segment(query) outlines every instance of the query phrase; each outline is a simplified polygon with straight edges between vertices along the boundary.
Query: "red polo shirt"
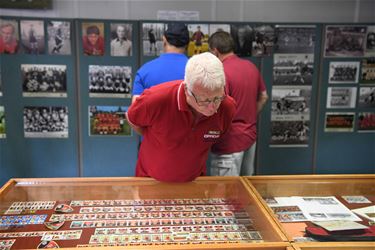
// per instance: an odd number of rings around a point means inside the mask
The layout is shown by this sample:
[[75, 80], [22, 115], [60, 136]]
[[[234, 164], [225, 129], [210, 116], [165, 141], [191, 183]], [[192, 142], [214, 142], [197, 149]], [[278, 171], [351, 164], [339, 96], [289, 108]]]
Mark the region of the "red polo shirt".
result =
[[230, 129], [220, 141], [212, 147], [212, 152], [218, 154], [227, 154], [244, 151], [255, 143], [257, 135], [257, 101], [260, 93], [266, 90], [264, 81], [259, 71], [254, 64], [247, 60], [240, 58], [236, 55], [231, 55], [223, 60], [223, 64], [226, 78], [226, 89], [228, 94], [236, 101], [237, 107], [236, 113]]
[[198, 121], [194, 121], [194, 117], [186, 101], [185, 90], [182, 80], [178, 80], [158, 85], [146, 90], [130, 107], [127, 113], [129, 122], [135, 125], [143, 128], [143, 133], [144, 139], [141, 144], [136, 169], [136, 176], [145, 176], [152, 177], [160, 181], [175, 182], [180, 182], [191, 181], [200, 176], [206, 174], [206, 161], [211, 145], [215, 143], [228, 129], [235, 112], [235, 103], [233, 99], [229, 97], [222, 102], [217, 112], [213, 116], [200, 118]]

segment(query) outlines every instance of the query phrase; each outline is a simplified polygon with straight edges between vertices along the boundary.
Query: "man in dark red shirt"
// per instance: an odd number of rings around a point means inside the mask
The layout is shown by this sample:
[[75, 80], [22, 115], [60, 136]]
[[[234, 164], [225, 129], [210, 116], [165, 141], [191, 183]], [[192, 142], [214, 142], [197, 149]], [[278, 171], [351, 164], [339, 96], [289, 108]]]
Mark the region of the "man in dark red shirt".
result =
[[243, 175], [253, 175], [254, 171], [254, 161], [257, 131], [256, 132], [257, 115], [262, 109], [268, 97], [263, 79], [255, 65], [249, 61], [241, 58], [234, 54], [234, 43], [232, 38], [228, 32], [219, 31], [213, 34], [209, 40], [209, 45], [210, 51], [218, 57], [223, 63], [226, 79], [226, 91], [228, 95], [234, 98], [237, 104], [237, 110], [230, 129], [220, 140], [217, 144], [213, 145], [212, 149], [211, 174], [223, 176], [226, 175], [234, 176]]
[[146, 90], [130, 107], [127, 113], [127, 118], [133, 129], [144, 136], [140, 149], [136, 169], [136, 176], [152, 177], [160, 181], [175, 182], [183, 182], [190, 181], [206, 173], [206, 162], [210, 148], [229, 128], [236, 109], [234, 100], [230, 97], [226, 96], [224, 91], [225, 79], [222, 63], [211, 53], [206, 52], [192, 57], [187, 63], [185, 71], [185, 79], [165, 83]]

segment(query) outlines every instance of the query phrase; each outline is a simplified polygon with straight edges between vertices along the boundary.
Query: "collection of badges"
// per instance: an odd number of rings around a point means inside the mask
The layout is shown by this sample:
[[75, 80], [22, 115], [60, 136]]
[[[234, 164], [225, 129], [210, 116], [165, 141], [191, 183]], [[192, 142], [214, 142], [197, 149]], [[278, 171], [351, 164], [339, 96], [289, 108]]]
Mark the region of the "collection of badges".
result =
[[[31, 237], [40, 237], [41, 241], [36, 248], [59, 248], [57, 240], [76, 240], [80, 239], [86, 228], [95, 228], [94, 233], [90, 236], [88, 244], [81, 244], [76, 247], [105, 246], [170, 245], [187, 244], [205, 244], [251, 242], [262, 242], [262, 235], [254, 228], [253, 223], [247, 212], [243, 210], [232, 200], [217, 198], [211, 199], [164, 199], [142, 200], [79, 200], [71, 201], [69, 205], [53, 201], [18, 202], [14, 202], [0, 219], [0, 226], [5, 229], [14, 226], [19, 227], [42, 224], [51, 231], [0, 232], [0, 250], [10, 249], [17, 239]], [[22, 214], [26, 211], [53, 210], [54, 212], [46, 222], [48, 215], [44, 214], [22, 215], [10, 215], [14, 214]], [[66, 223], [71, 230], [60, 230]]]

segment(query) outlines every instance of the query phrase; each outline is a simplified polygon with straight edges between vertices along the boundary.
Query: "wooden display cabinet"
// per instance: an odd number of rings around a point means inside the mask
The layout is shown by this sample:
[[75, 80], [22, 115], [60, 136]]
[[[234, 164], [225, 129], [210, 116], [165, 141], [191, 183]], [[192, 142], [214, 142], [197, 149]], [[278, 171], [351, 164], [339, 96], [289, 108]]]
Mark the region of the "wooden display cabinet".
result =
[[[24, 179], [10, 179], [0, 190], [0, 211], [3, 216], [9, 216], [5, 213], [14, 202], [47, 201], [56, 201], [54, 207], [59, 204], [72, 204], [71, 201], [95, 200], [114, 200], [134, 202], [149, 200], [176, 200], [197, 199], [205, 200], [220, 199], [233, 201], [236, 205], [236, 210], [247, 213], [252, 221], [254, 229], [259, 232], [262, 237], [262, 241], [240, 241], [236, 242], [226, 241], [208, 241], [197, 244], [176, 242], [169, 244], [137, 244], [125, 245], [129, 249], [244, 249], [285, 250], [291, 246], [284, 234], [247, 184], [245, 180], [239, 177], [199, 177], [195, 181], [187, 183], [164, 183], [148, 178], [126, 177], [122, 178], [46, 178]], [[85, 228], [75, 228], [75, 230], [82, 230], [82, 234], [79, 239], [71, 240], [55, 240], [61, 248], [73, 248], [79, 245], [88, 245], [91, 236], [95, 233], [96, 227]], [[17, 237], [11, 249], [25, 249], [36, 248], [42, 237]], [[50, 231], [42, 224], [37, 225], [27, 225], [19, 227], [12, 227], [0, 231], [0, 237], [3, 233], [16, 232], [39, 231]], [[53, 209], [33, 211], [36, 214], [47, 214], [46, 221], [56, 214]], [[72, 220], [66, 219], [65, 224], [58, 231], [71, 230]], [[74, 211], [66, 214], [80, 214], [82, 206], [77, 208], [72, 205]], [[14, 238], [1, 237], [0, 240]], [[125, 247], [111, 246], [117, 249]]]
[[[272, 176], [255, 176], [243, 177], [263, 205], [268, 211], [283, 232], [296, 249], [301, 250], [349, 250], [353, 249], [364, 250], [374, 250], [375, 246], [374, 242], [294, 242], [294, 237], [304, 237], [305, 227], [313, 224], [310, 222], [280, 222], [267, 204], [264, 198], [277, 197], [300, 196], [334, 196], [350, 209], [370, 206], [375, 204], [375, 175], [371, 174], [365, 175], [294, 175]], [[364, 196], [373, 203], [350, 204], [345, 203], [341, 196]], [[368, 221], [361, 217], [363, 224], [368, 225]]]

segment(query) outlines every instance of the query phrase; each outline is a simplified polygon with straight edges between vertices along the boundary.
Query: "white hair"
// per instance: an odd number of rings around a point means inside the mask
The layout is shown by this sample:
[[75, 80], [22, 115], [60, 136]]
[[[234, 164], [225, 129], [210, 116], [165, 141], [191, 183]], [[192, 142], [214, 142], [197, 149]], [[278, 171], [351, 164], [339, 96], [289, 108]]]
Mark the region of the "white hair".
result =
[[194, 84], [198, 83], [203, 87], [210, 90], [216, 90], [225, 86], [225, 77], [223, 65], [221, 61], [217, 57], [211, 53], [206, 52], [201, 54], [195, 55], [188, 60], [185, 70], [185, 78], [184, 80], [189, 90], [191, 90]]

